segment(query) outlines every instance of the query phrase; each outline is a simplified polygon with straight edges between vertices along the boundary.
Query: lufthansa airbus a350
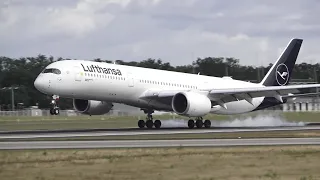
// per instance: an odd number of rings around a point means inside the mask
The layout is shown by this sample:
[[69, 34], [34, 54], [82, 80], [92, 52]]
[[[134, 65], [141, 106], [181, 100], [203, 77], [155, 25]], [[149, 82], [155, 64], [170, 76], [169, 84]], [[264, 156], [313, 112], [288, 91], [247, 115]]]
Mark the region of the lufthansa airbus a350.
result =
[[[203, 121], [203, 117], [209, 113], [220, 114], [237, 114], [255, 111], [285, 103], [289, 100], [303, 94], [296, 94], [302, 89], [320, 87], [320, 84], [302, 85], [288, 85], [303, 39], [292, 39], [287, 46], [278, 59], [268, 72], [260, 83], [253, 83], [222, 77], [213, 77], [202, 75], [184, 73], [129, 66], [81, 60], [64, 60], [55, 62], [47, 66], [39, 75], [34, 82], [34, 86], [41, 92], [48, 95], [66, 98], [72, 98], [75, 110], [83, 114], [96, 115], [101, 115], [107, 113], [113, 107], [113, 103], [120, 103], [140, 108], [147, 114], [146, 120], [139, 120], [138, 125], [140, 128], [149, 127], [161, 128], [161, 121], [153, 119], [152, 114], [155, 110], [173, 112], [177, 114], [189, 117], [188, 126], [190, 128], [210, 127], [212, 123], [208, 120]], [[53, 97], [53, 105], [50, 111], [53, 114], [59, 114], [59, 108], [56, 104]]]

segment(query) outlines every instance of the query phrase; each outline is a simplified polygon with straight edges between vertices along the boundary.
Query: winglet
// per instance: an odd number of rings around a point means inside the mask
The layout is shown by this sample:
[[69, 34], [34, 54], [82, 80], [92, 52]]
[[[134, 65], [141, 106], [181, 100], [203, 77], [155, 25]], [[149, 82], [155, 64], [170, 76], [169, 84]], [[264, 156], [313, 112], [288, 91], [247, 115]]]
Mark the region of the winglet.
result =
[[273, 65], [264, 78], [260, 83], [261, 84], [265, 86], [283, 86], [288, 84], [292, 75], [292, 71], [294, 67], [297, 58], [303, 41], [302, 39], [294, 38], [289, 43], [286, 48], [282, 53], [274, 65]]

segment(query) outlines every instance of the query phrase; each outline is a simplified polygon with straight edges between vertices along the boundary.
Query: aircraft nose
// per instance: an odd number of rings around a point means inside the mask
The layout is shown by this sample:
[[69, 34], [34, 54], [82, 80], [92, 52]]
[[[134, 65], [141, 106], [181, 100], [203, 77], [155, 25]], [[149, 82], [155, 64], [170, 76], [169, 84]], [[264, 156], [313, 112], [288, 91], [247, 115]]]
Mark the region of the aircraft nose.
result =
[[34, 85], [36, 89], [42, 92], [43, 92], [45, 88], [45, 83], [40, 79], [42, 78], [37, 77], [35, 81], [34, 80]]

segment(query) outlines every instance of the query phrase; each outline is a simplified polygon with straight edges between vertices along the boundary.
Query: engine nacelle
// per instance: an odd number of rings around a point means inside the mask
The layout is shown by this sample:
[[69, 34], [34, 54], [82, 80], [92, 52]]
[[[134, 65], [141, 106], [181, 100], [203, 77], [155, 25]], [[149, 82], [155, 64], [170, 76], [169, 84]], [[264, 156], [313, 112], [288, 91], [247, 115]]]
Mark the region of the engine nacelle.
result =
[[73, 99], [73, 103], [74, 109], [80, 113], [84, 114], [93, 115], [101, 115], [105, 114], [109, 112], [113, 106], [113, 104], [109, 102], [99, 101], [91, 100]]
[[172, 100], [172, 105], [171, 103], [174, 112], [180, 115], [188, 116], [193, 117], [198, 117], [203, 116], [209, 113], [211, 109], [211, 102], [209, 98], [207, 96], [200, 94], [192, 92], [182, 92], [175, 94]]

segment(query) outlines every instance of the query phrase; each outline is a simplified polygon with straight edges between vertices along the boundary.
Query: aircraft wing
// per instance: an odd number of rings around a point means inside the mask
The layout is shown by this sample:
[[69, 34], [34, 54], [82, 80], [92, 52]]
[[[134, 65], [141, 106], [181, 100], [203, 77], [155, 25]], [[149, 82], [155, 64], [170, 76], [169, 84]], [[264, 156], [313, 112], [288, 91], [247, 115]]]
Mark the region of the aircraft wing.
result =
[[[225, 103], [234, 101], [245, 100], [252, 104], [252, 98], [261, 97], [273, 97], [277, 99], [281, 102], [283, 102], [282, 97], [286, 98], [293, 97], [303, 96], [311, 93], [301, 93], [299, 92], [304, 89], [319, 88], [320, 84], [312, 84], [310, 85], [296, 85], [278, 86], [256, 87], [235, 88], [217, 89], [213, 89], [197, 91], [191, 90], [149, 90], [144, 93], [140, 98], [147, 99], [152, 99], [161, 101], [166, 104], [171, 103], [171, 98], [176, 94], [180, 92], [186, 92], [191, 91], [203, 94], [208, 96], [212, 101], [216, 102], [221, 105]], [[292, 94], [293, 93], [298, 93], [300, 94]]]
[[[300, 91], [304, 89], [319, 88], [320, 84], [313, 84], [309, 85], [296, 85], [278, 86], [256, 87], [237, 88], [219, 89], [214, 89], [209, 92], [210, 99], [222, 102], [223, 103], [234, 101], [243, 100], [245, 100], [251, 103], [251, 99], [257, 97], [273, 97], [277, 99], [281, 102], [282, 102], [282, 98], [280, 97], [288, 97], [289, 92], [290, 93], [300, 93]], [[306, 93], [301, 93], [300, 96], [301, 96]]]
[[320, 91], [319, 93], [311, 93], [297, 94], [290, 94], [282, 96], [282, 97], [286, 98], [290, 98], [303, 97], [310, 97], [319, 96], [320, 95]]

